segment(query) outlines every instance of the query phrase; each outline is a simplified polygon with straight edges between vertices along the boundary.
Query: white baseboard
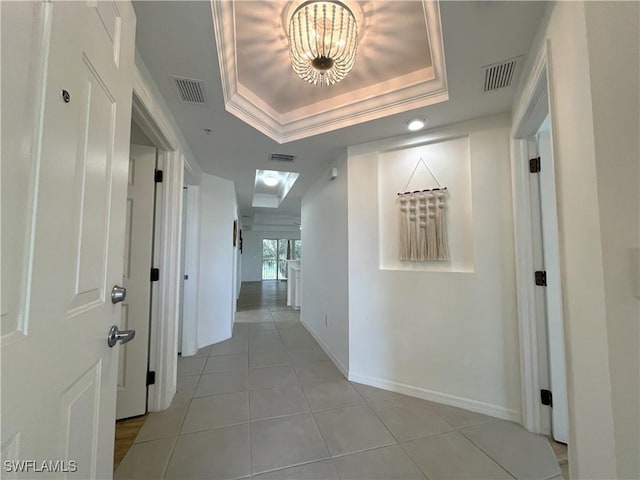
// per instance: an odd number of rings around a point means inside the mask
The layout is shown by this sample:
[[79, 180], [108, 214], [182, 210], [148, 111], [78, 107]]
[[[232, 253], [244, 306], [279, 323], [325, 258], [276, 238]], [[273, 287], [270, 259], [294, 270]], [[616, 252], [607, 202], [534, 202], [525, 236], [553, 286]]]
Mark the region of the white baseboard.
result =
[[306, 329], [312, 336], [320, 346], [330, 359], [340, 371], [348, 380], [349, 377], [349, 370], [340, 362], [336, 356], [332, 351], [320, 337], [305, 323], [301, 321], [301, 322]]
[[[216, 344], [226, 340], [228, 340], [232, 337], [232, 333], [228, 335], [224, 335], [216, 337], [212, 339], [210, 339], [210, 343], [205, 343], [207, 344], [198, 347], [198, 350], [202, 348], [208, 347], [208, 346]], [[192, 354], [195, 355], [195, 354], [196, 353]]]
[[434, 391], [414, 386], [377, 378], [365, 376], [356, 373], [352, 373], [347, 377], [351, 381], [386, 390], [399, 393], [418, 398], [460, 408], [505, 420], [521, 423], [521, 412], [516, 410], [511, 409], [466, 398]]
[[[152, 395], [151, 389], [149, 391], [149, 396], [148, 411], [160, 411], [165, 410], [169, 408], [177, 392], [177, 384], [172, 384], [170, 388], [165, 392], [165, 394], [158, 399], [156, 395]], [[156, 397], [156, 400], [152, 402], [151, 399]], [[153, 386], [149, 386], [149, 389], [153, 388]]]

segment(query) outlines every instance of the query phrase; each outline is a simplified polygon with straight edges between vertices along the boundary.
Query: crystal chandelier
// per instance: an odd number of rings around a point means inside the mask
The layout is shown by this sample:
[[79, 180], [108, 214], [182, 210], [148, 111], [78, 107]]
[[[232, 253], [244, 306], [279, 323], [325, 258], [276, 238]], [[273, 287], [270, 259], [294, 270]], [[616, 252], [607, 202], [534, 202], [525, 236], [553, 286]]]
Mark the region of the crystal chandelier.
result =
[[296, 8], [290, 18], [288, 35], [291, 64], [295, 73], [302, 79], [314, 85], [329, 86], [337, 83], [346, 77], [353, 67], [355, 62], [358, 36], [358, 26], [353, 12], [343, 2], [336, 0], [328, 0], [322, 1], [310, 0], [303, 3]]

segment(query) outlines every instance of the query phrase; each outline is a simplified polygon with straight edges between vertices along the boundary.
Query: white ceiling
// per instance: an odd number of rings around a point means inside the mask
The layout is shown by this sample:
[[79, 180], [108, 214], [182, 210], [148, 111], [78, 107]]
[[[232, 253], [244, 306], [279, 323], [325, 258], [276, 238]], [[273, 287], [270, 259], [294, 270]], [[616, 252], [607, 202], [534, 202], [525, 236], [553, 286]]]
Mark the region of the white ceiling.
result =
[[243, 1], [235, 3], [235, 19], [238, 80], [246, 87], [281, 114], [319, 102], [327, 103], [331, 98], [417, 71], [431, 66], [431, 58], [428, 41], [422, 4], [420, 1], [361, 1], [364, 23], [359, 33], [359, 43], [357, 61], [351, 73], [341, 82], [329, 88], [321, 88], [302, 81], [292, 72], [289, 63], [288, 46], [282, 19], [283, 1]]
[[314, 86], [298, 78], [291, 68], [285, 27], [288, 21], [287, 13], [295, 10], [304, 0], [275, 0], [267, 1], [212, 2], [213, 21], [226, 110], [278, 142], [286, 143], [449, 100], [438, 0], [403, 1], [395, 0], [344, 0], [359, 20], [358, 50], [354, 67], [347, 77], [337, 84], [329, 87]]
[[[416, 115], [425, 115], [430, 118], [429, 128], [490, 114], [510, 111], [515, 87], [483, 93], [482, 66], [528, 53], [534, 35], [547, 4], [540, 2], [441, 2], [440, 9], [449, 94], [448, 101], [280, 145], [276, 142], [225, 111], [215, 40], [210, 1], [139, 1], [134, 3], [137, 16], [137, 49], [157, 84], [203, 170], [235, 182], [241, 214], [251, 216], [257, 214], [263, 224], [270, 213], [265, 209], [251, 207], [256, 169], [281, 169], [282, 164], [267, 161], [270, 152], [292, 154], [298, 156], [293, 164], [287, 164], [286, 170], [300, 172], [300, 177], [275, 214], [281, 223], [283, 218], [300, 218], [300, 197], [348, 146], [388, 137], [406, 134], [404, 121]], [[203, 80], [207, 102], [205, 106], [184, 104], [179, 99], [171, 76], [187, 77]], [[301, 95], [308, 86], [301, 79], [299, 89], [289, 86], [277, 94], [294, 97]], [[273, 82], [269, 75], [260, 75], [258, 85]], [[207, 128], [213, 131], [209, 134], [203, 132]]]

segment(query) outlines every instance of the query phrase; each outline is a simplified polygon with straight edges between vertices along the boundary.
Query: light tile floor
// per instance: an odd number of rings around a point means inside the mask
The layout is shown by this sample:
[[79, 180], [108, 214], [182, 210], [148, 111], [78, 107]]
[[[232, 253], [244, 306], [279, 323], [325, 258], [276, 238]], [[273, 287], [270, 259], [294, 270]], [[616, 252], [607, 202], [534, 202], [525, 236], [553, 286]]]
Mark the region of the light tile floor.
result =
[[518, 425], [479, 414], [346, 381], [299, 320], [299, 312], [280, 308], [237, 312], [233, 338], [200, 350], [196, 356], [178, 359], [178, 391], [171, 407], [165, 411], [150, 414], [133, 445], [116, 471], [115, 478], [233, 479], [238, 478], [271, 479], [512, 479], [561, 479], [562, 475], [555, 456], [545, 437], [528, 433]]

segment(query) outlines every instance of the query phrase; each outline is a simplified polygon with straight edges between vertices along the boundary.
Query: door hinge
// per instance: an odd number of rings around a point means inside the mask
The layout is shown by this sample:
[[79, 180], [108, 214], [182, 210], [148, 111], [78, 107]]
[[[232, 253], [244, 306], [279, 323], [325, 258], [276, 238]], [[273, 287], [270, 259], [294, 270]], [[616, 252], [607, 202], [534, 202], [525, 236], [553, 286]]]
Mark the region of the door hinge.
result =
[[540, 157], [536, 157], [529, 160], [529, 168], [531, 173], [539, 173], [541, 170], [541, 164]]
[[548, 406], [553, 407], [552, 393], [549, 389], [543, 389], [540, 391], [541, 395], [541, 403]]
[[547, 278], [546, 271], [535, 271], [535, 285], [540, 286], [547, 286]]
[[156, 183], [162, 183], [163, 181], [163, 170], [156, 169], [155, 172], [154, 178]]
[[160, 272], [159, 268], [151, 268], [150, 275], [150, 281], [153, 282], [158, 281], [160, 276]]
[[188, 274], [184, 274], [184, 280], [188, 280], [189, 279], [189, 275]]
[[146, 381], [146, 386], [153, 385], [155, 384], [156, 372], [154, 371], [149, 371], [147, 372]]

